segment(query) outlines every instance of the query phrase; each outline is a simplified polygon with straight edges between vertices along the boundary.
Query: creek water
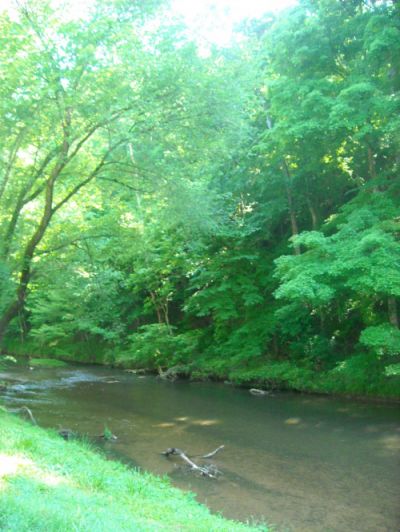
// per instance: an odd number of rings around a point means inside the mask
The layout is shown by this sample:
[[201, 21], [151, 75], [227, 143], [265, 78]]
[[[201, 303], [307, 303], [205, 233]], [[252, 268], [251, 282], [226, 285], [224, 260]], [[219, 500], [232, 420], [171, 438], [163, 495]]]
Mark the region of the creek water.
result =
[[[180, 381], [172, 383], [161, 381], [151, 376], [137, 376], [123, 371], [98, 367], [69, 367], [60, 369], [33, 369], [17, 367], [0, 374], [0, 380], [8, 380], [7, 390], [2, 392], [2, 401], [10, 408], [23, 405], [28, 406], [41, 426], [68, 428], [93, 438], [103, 432], [105, 424], [118, 438], [117, 442], [104, 444], [107, 451], [141, 469], [168, 476], [177, 487], [196, 492], [198, 500], [208, 505], [212, 511], [243, 521], [265, 521], [276, 525], [278, 531], [312, 531], [392, 532], [400, 530], [399, 493], [400, 481], [400, 420], [398, 404], [374, 404], [342, 399], [286, 393], [260, 397], [253, 396], [246, 390], [222, 384]], [[201, 455], [216, 449], [220, 444], [226, 447], [211, 460], [223, 474], [216, 480], [199, 477], [187, 471], [178, 457], [167, 458], [159, 453], [170, 447], [179, 447], [192, 456]]]

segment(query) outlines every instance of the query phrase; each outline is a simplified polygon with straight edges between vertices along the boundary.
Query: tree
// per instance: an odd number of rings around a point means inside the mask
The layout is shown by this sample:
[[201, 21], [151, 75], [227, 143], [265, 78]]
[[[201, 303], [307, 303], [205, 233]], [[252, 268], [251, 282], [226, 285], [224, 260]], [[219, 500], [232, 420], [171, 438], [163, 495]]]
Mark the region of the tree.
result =
[[353, 391], [363, 393], [392, 383], [397, 371], [399, 304], [398, 180], [400, 143], [400, 31], [398, 2], [301, 0], [293, 9], [242, 24], [240, 39], [228, 49], [211, 49], [208, 57], [201, 56], [181, 25], [165, 17], [160, 3], [98, 2], [90, 16], [80, 20], [61, 20], [45, 2], [38, 8], [21, 7], [19, 19], [2, 18], [4, 42], [0, 52], [5, 67], [0, 92], [1, 125], [0, 194], [0, 233], [2, 237], [0, 265], [0, 335], [9, 330], [5, 345], [19, 331], [42, 347], [70, 353], [73, 343], [101, 346], [111, 359], [154, 368], [178, 364], [182, 370], [276, 380], [299, 388], [345, 389], [357, 374]]
[[[82, 201], [82, 192], [94, 183], [112, 193], [120, 187], [133, 191], [139, 188], [137, 182], [152, 181], [152, 186], [165, 186], [166, 179], [178, 178], [190, 168], [205, 172], [193, 156], [200, 149], [198, 141], [194, 150], [189, 144], [189, 135], [193, 145], [194, 133], [215, 124], [222, 116], [217, 112], [212, 118], [206, 100], [198, 104], [195, 99], [200, 71], [206, 84], [206, 70], [199, 62], [195, 48], [180, 41], [178, 29], [168, 27], [142, 38], [144, 19], [152, 14], [150, 2], [142, 9], [138, 5], [124, 2], [107, 3], [99, 1], [89, 19], [65, 22], [45, 3], [39, 8], [20, 7], [18, 20], [13, 22], [3, 15], [4, 37], [8, 44], [3, 55], [17, 55], [17, 66], [10, 62], [6, 74], [2, 102], [6, 119], [1, 133], [4, 140], [3, 175], [1, 183], [2, 219], [2, 262], [12, 271], [16, 286], [14, 298], [5, 292], [8, 302], [0, 318], [0, 337], [4, 335], [9, 323], [19, 315], [23, 320], [23, 312], [33, 272], [32, 265], [38, 259], [51, 225], [60, 224], [77, 202]], [[161, 52], [164, 61], [158, 61]]]

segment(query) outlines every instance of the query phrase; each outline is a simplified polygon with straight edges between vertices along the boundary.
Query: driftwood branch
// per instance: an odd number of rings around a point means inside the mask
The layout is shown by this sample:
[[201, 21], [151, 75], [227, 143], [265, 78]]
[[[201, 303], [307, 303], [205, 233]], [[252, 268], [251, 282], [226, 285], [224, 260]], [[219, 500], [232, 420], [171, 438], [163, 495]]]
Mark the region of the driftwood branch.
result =
[[175, 366], [170, 368], [165, 371], [160, 367], [162, 366], [158, 366], [158, 377], [163, 380], [167, 380], [172, 382], [176, 380], [178, 376], [177, 374], [179, 369], [179, 367]]
[[[178, 448], [169, 448], [161, 454], [167, 456], [176, 455], [180, 457], [184, 462], [188, 464], [193, 471], [198, 472], [203, 476], [214, 479], [218, 477], [217, 476], [218, 470], [211, 465], [205, 466], [201, 466], [197, 464], [190, 458], [189, 458], [185, 452]], [[222, 445], [210, 453], [202, 456], [202, 458], [210, 458], [214, 456], [222, 449], [225, 447]]]
[[207, 454], [202, 456], [202, 458], [208, 459], [206, 458], [212, 458], [214, 456], [221, 450], [226, 446], [222, 445], [221, 445], [213, 451]]
[[253, 395], [258, 396], [262, 396], [273, 395], [270, 390], [265, 390], [253, 388], [252, 388], [248, 391]]
[[23, 407], [13, 409], [9, 409], [9, 412], [16, 413], [25, 413], [29, 418], [31, 422], [35, 425], [37, 425], [36, 419], [34, 417], [31, 410], [27, 407], [25, 406], [21, 406]]

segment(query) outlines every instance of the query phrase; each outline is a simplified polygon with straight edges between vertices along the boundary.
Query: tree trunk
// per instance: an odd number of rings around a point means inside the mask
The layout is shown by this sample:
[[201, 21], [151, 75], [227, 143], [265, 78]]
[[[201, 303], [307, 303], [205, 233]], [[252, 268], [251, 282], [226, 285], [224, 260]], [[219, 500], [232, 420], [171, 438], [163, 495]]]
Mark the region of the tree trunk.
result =
[[275, 333], [272, 337], [272, 349], [274, 357], [277, 358], [279, 357], [279, 348], [278, 343], [277, 336]]
[[[290, 218], [292, 236], [297, 236], [299, 232], [297, 222], [296, 216], [294, 208], [293, 199], [291, 188], [291, 178], [288, 166], [284, 157], [282, 161], [285, 177], [285, 185]], [[271, 130], [272, 128], [272, 122], [268, 114], [266, 116], [266, 124], [268, 129]], [[301, 251], [298, 245], [294, 245], [294, 255], [300, 255]]]
[[38, 178], [42, 176], [44, 171], [55, 155], [55, 151], [51, 151], [45, 158], [36, 172], [35, 171], [26, 184], [21, 189], [16, 200], [16, 204], [13, 211], [11, 219], [9, 223], [5, 234], [3, 247], [0, 251], [2, 257], [4, 261], [8, 258], [10, 251], [12, 242], [20, 215], [23, 207], [38, 196], [45, 188], [40, 187], [33, 193], [28, 196]]
[[[294, 207], [293, 197], [291, 187], [291, 178], [288, 166], [285, 160], [283, 160], [283, 165], [285, 173], [286, 178], [285, 183], [290, 219], [292, 236], [297, 236], [299, 233], [296, 215]], [[294, 245], [293, 249], [295, 255], [300, 255], [301, 251], [299, 245]]]
[[37, 246], [42, 239], [50, 222], [53, 213], [52, 206], [54, 186], [56, 175], [50, 177], [46, 186], [46, 198], [45, 205], [42, 217], [38, 227], [28, 243], [23, 254], [22, 265], [19, 282], [16, 294], [16, 299], [8, 308], [4, 313], [0, 320], [0, 343], [3, 338], [9, 323], [23, 311], [24, 306], [27, 294], [28, 286], [31, 276], [31, 263]]
[[368, 165], [369, 175], [370, 179], [375, 179], [376, 177], [376, 171], [375, 162], [373, 154], [371, 147], [368, 146]]
[[309, 210], [311, 218], [312, 224], [312, 228], [313, 230], [317, 230], [319, 225], [319, 218], [316, 210], [314, 206], [309, 198], [307, 198], [307, 203]]
[[396, 299], [393, 295], [388, 298], [388, 307], [389, 321], [394, 327], [399, 328], [399, 321], [397, 309], [397, 304]]
[[46, 182], [45, 193], [45, 202], [42, 216], [37, 228], [26, 246], [23, 254], [19, 282], [16, 293], [16, 298], [9, 306], [0, 318], [0, 343], [1, 343], [10, 322], [22, 312], [24, 307], [31, 275], [31, 266], [33, 257], [36, 249], [43, 237], [54, 213], [53, 204], [54, 187], [56, 180], [67, 163], [67, 159], [69, 148], [69, 143], [70, 113], [67, 111], [63, 125], [64, 135], [60, 155]]
[[157, 301], [155, 293], [153, 291], [149, 291], [150, 296], [155, 309], [157, 315], [157, 319], [159, 324], [163, 324], [164, 323], [162, 318], [160, 309], [157, 303]]
[[13, 302], [3, 314], [0, 320], [0, 346], [3, 339], [5, 333], [9, 324], [19, 313], [22, 305], [19, 299], [18, 299]]
[[169, 319], [169, 311], [168, 300], [166, 300], [162, 305], [163, 314], [164, 314], [165, 323], [167, 326], [170, 334], [172, 334], [172, 332]]
[[[105, 164], [108, 156], [119, 146], [123, 143], [123, 139], [110, 146], [94, 169], [86, 178], [81, 181], [57, 203], [53, 205], [53, 199], [55, 184], [58, 178], [65, 167], [76, 155], [85, 143], [102, 124], [93, 125], [88, 131], [76, 144], [70, 154], [71, 108], [66, 108], [64, 119], [62, 124], [63, 134], [62, 144], [58, 149], [58, 158], [45, 183], [44, 189], [45, 193], [45, 203], [41, 219], [38, 226], [25, 248], [22, 258], [18, 285], [15, 299], [8, 307], [0, 318], [0, 345], [3, 339], [9, 323], [23, 311], [28, 291], [28, 287], [31, 277], [31, 264], [37, 247], [43, 238], [54, 214], [97, 175]], [[49, 162], [53, 159], [53, 155], [49, 154], [42, 166], [40, 172], [45, 169]], [[110, 123], [123, 112], [116, 113], [105, 124]], [[35, 197], [44, 190], [40, 187], [31, 197]]]
[[1, 251], [1, 256], [5, 261], [8, 257], [10, 251], [14, 233], [16, 228], [21, 211], [24, 205], [23, 200], [24, 193], [21, 192], [17, 200], [17, 202], [10, 221], [7, 228], [4, 239], [3, 249]]

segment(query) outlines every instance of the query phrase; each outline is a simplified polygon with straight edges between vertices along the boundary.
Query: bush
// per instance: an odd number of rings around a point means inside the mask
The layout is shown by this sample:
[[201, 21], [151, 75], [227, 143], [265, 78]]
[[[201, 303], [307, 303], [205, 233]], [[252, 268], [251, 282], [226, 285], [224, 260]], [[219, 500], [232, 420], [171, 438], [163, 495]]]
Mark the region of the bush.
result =
[[396, 355], [400, 355], [400, 330], [389, 324], [381, 324], [383, 325], [369, 327], [362, 331], [360, 338], [360, 343], [371, 349], [369, 350], [379, 357], [387, 355], [393, 356]]
[[129, 336], [130, 344], [127, 350], [116, 357], [116, 362], [125, 365], [130, 365], [152, 369], [166, 366], [171, 367], [180, 364], [184, 364], [189, 361], [197, 343], [196, 335], [190, 333], [176, 334], [174, 332], [175, 328], [162, 324], [149, 324], [139, 328], [137, 332]]

